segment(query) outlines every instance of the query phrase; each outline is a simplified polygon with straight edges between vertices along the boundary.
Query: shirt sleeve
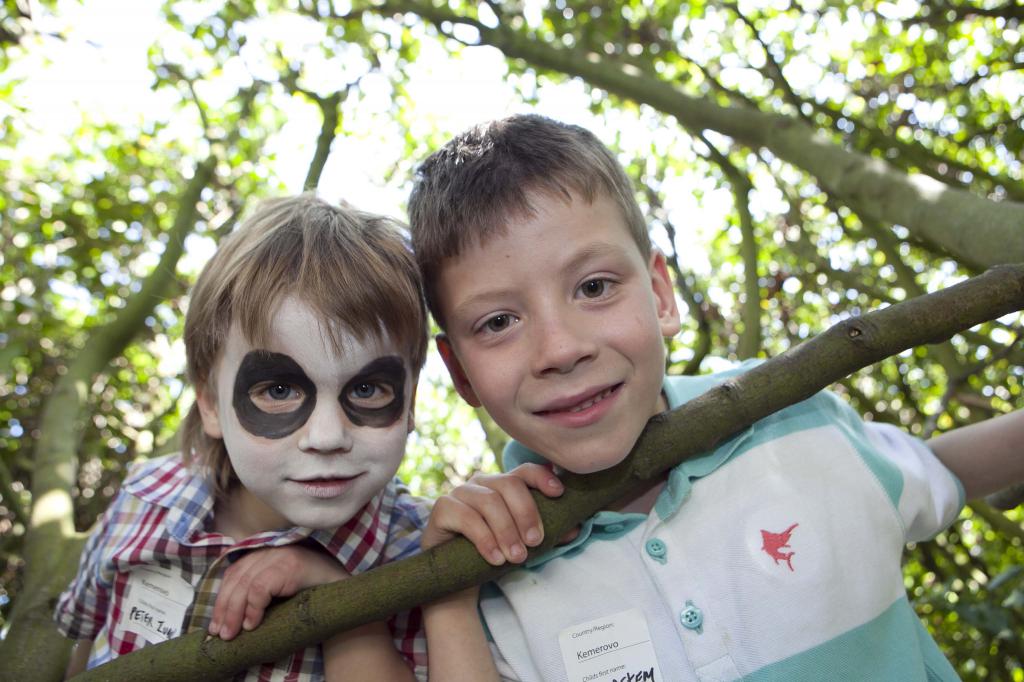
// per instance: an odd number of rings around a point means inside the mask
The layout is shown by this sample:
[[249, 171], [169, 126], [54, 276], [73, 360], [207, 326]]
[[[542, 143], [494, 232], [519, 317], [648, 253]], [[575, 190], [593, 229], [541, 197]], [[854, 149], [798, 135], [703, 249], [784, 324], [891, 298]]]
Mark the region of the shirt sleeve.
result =
[[58, 630], [68, 638], [93, 640], [105, 625], [108, 614], [114, 573], [107, 565], [107, 559], [119, 535], [118, 529], [123, 527], [123, 520], [132, 515], [131, 506], [139, 501], [124, 492], [120, 492], [97, 522], [82, 551], [76, 576], [68, 588], [59, 597], [55, 608], [54, 617]]
[[925, 443], [892, 425], [867, 421], [865, 425], [868, 439], [901, 473], [903, 485], [899, 497], [898, 512], [903, 522], [907, 542], [913, 542], [927, 540], [950, 525], [956, 518], [965, 501], [963, 486], [953, 473], [944, 466]]

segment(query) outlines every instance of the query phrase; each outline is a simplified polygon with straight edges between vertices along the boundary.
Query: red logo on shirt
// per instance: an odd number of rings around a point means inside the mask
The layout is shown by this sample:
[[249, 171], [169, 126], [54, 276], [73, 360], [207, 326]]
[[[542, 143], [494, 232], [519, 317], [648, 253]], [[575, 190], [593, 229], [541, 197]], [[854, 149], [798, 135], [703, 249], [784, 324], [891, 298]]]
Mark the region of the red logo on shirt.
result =
[[788, 543], [793, 530], [799, 525], [795, 523], [781, 533], [773, 533], [765, 530], [761, 530], [763, 541], [762, 550], [768, 554], [777, 564], [784, 560], [790, 571], [794, 571], [791, 561], [791, 559], [795, 552], [783, 552], [782, 550], [790, 547]]

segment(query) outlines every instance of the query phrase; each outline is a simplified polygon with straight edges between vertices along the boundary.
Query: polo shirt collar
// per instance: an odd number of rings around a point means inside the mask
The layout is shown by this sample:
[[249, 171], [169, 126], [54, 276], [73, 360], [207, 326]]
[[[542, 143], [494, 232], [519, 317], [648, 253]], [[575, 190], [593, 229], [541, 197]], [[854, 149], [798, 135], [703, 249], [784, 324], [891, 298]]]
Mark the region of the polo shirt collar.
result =
[[[731, 459], [740, 445], [750, 437], [751, 430], [747, 429], [724, 443], [713, 451], [687, 460], [673, 468], [653, 508], [659, 520], [665, 521], [675, 514], [688, 497], [695, 481], [713, 472]], [[647, 521], [649, 515], [638, 513], [623, 513], [605, 510], [599, 512], [582, 523], [579, 533], [575, 539], [527, 562], [526, 567], [534, 568], [554, 558], [579, 551], [590, 540], [613, 540], [629, 532], [638, 525]], [[662, 389], [671, 410], [702, 394], [729, 376], [746, 371], [751, 365], [745, 363], [741, 367], [714, 375], [664, 377]], [[506, 445], [502, 460], [505, 472], [523, 463], [548, 463], [545, 458], [513, 440]]]

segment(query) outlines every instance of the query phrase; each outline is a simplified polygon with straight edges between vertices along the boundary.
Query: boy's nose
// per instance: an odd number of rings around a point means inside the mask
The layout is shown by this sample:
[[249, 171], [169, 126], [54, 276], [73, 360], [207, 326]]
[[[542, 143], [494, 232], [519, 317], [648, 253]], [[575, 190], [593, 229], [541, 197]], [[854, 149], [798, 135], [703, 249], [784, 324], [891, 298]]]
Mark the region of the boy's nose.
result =
[[325, 454], [348, 451], [353, 447], [351, 429], [339, 401], [328, 398], [321, 398], [304, 426], [299, 442], [300, 449], [311, 452], [320, 452]]
[[596, 352], [596, 346], [585, 327], [569, 316], [554, 314], [544, 323], [536, 326], [535, 332], [534, 373], [538, 375], [563, 374], [570, 372], [580, 364], [592, 358]]

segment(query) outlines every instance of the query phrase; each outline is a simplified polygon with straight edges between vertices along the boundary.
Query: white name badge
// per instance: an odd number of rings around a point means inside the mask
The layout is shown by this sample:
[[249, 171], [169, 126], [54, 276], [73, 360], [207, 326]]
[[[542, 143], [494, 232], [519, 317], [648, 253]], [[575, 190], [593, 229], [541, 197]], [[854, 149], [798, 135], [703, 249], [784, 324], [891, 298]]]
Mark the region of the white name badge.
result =
[[645, 618], [639, 609], [632, 609], [570, 627], [560, 633], [559, 643], [569, 682], [660, 682], [664, 680], [658, 665]]
[[136, 634], [152, 644], [168, 640], [180, 635], [186, 612], [194, 597], [193, 587], [174, 569], [155, 566], [139, 566], [132, 570], [128, 581], [127, 596], [123, 604], [120, 621], [123, 628]]

